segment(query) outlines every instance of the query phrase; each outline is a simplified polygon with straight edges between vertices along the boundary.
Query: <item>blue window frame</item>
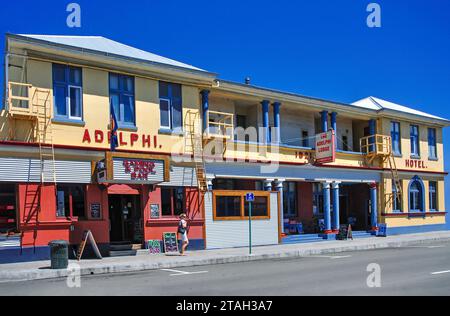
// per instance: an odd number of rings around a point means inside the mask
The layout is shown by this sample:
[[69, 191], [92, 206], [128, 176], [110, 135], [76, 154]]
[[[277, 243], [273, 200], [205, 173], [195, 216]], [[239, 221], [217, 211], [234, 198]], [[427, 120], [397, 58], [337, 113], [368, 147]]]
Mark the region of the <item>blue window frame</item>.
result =
[[391, 129], [392, 147], [393, 153], [397, 155], [401, 155], [401, 134], [400, 123], [398, 122], [391, 122]]
[[83, 114], [83, 104], [82, 99], [83, 95], [82, 86], [82, 69], [78, 67], [74, 67], [60, 64], [53, 64], [53, 87], [54, 109], [54, 117], [67, 120], [72, 120], [81, 121]]
[[437, 145], [436, 136], [436, 129], [432, 128], [429, 128], [428, 131], [428, 140], [429, 154], [429, 158], [432, 159], [437, 159], [437, 148], [436, 143]]
[[160, 124], [162, 129], [172, 130], [176, 130], [181, 131], [183, 123], [182, 112], [182, 86], [179, 84], [170, 83], [161, 81], [159, 84], [160, 112]]
[[410, 128], [410, 132], [411, 152], [411, 156], [415, 157], [419, 157], [420, 156], [419, 137], [419, 127], [416, 125], [411, 125]]
[[424, 211], [425, 207], [424, 206], [424, 189], [422, 181], [417, 177], [415, 177], [411, 182], [409, 188], [409, 211], [413, 213], [425, 212]]
[[433, 181], [430, 181], [429, 184], [429, 205], [430, 211], [436, 211], [438, 210], [437, 205], [437, 183]]
[[402, 212], [402, 210], [400, 194], [399, 193], [398, 195], [397, 188], [394, 181], [392, 183], [392, 191], [393, 195], [392, 198], [393, 212]]
[[135, 127], [135, 82], [134, 77], [125, 75], [117, 74], [110, 73], [109, 78], [109, 84], [110, 100], [114, 108], [118, 123], [120, 128]]

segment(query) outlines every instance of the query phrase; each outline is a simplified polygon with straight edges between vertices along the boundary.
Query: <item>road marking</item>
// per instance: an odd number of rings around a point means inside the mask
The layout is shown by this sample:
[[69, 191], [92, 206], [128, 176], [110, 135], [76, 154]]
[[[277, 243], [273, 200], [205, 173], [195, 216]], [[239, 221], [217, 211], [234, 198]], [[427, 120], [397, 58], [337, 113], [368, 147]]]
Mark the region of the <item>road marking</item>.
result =
[[437, 246], [406, 246], [406, 248], [414, 248], [429, 249], [433, 249], [444, 248], [447, 246], [441, 245]]
[[446, 274], [450, 273], [450, 270], [446, 271], [434, 272], [430, 274], [432, 275], [439, 275]]
[[327, 258], [333, 260], [339, 259], [343, 259], [353, 257], [350, 255], [346, 255], [348, 256], [311, 256], [309, 257], [316, 258]]
[[169, 276], [184, 276], [188, 275], [203, 274], [208, 273], [208, 271], [207, 271], [189, 272], [177, 270], [169, 269], [161, 269], [161, 271], [170, 272], [174, 273]]

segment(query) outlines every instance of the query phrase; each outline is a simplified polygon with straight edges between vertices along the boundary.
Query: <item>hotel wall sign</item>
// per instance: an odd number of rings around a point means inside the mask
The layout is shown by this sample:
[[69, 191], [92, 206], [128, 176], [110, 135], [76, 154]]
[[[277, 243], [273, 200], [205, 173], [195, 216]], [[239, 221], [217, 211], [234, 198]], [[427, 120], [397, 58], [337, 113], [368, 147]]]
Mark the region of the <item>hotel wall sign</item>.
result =
[[406, 159], [405, 162], [405, 166], [406, 168], [417, 169], [426, 169], [428, 168], [422, 160]]
[[[126, 146], [142, 148], [148, 148], [161, 149], [162, 145], [159, 142], [158, 136], [147, 135], [134, 133], [129, 133], [119, 132], [118, 135], [119, 146]], [[100, 130], [96, 130], [92, 132], [88, 129], [85, 129], [82, 140], [82, 144], [89, 144], [93, 143], [100, 144], [110, 144], [111, 132], [105, 132]]]

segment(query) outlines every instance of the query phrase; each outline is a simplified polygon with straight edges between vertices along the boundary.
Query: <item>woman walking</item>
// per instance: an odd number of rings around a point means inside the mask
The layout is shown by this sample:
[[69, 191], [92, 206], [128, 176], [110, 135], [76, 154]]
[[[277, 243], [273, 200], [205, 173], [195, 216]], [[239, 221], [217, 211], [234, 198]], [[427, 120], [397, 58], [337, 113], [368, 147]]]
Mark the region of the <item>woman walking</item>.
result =
[[187, 220], [187, 215], [185, 214], [181, 214], [180, 217], [180, 221], [178, 227], [178, 233], [180, 236], [181, 241], [182, 239], [181, 256], [185, 256], [185, 252], [189, 244], [187, 229], [188, 225]]

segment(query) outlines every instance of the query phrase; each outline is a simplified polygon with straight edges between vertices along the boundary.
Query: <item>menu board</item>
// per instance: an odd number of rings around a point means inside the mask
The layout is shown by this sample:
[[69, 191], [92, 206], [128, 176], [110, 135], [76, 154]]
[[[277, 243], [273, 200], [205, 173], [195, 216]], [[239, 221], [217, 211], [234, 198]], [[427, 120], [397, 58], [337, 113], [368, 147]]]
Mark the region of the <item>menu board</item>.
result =
[[166, 254], [170, 254], [179, 253], [178, 242], [176, 233], [164, 233], [163, 237], [164, 245], [164, 249]]
[[351, 239], [353, 240], [352, 226], [350, 225], [340, 225], [339, 234], [338, 232], [337, 239], [340, 240], [346, 240]]
[[150, 211], [151, 219], [159, 219], [160, 217], [160, 209], [159, 204], [154, 204], [150, 205]]
[[161, 248], [161, 242], [158, 240], [149, 240], [147, 243], [147, 249], [148, 249], [150, 254], [160, 254], [162, 253]]
[[91, 205], [90, 203], [90, 207], [91, 217], [93, 219], [100, 219], [101, 217], [101, 204], [99, 203], [92, 203]]

